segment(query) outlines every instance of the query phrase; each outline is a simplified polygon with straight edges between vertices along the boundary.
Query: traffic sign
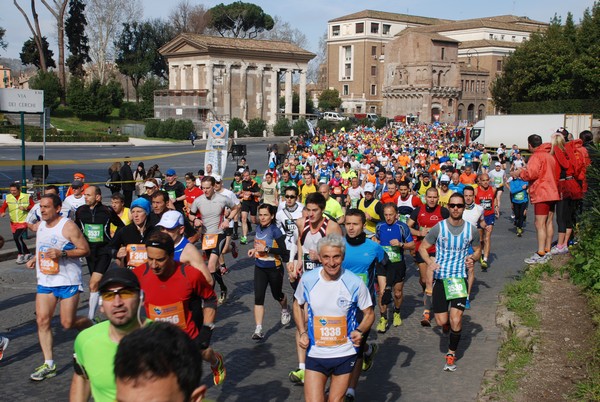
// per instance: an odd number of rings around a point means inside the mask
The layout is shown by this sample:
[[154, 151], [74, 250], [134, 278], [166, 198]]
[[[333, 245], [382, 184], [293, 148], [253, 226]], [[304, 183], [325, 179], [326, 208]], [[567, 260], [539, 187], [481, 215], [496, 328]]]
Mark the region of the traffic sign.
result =
[[213, 138], [218, 139], [225, 139], [227, 136], [227, 126], [221, 122], [214, 122], [212, 125], [210, 130], [210, 134]]

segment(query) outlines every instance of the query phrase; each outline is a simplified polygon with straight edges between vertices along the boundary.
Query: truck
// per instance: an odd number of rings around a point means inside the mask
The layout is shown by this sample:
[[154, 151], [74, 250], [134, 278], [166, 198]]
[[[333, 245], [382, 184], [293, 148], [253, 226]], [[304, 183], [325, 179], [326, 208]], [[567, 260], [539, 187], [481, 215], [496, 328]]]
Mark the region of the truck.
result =
[[466, 138], [467, 145], [472, 142], [476, 142], [490, 148], [496, 148], [503, 144], [510, 148], [514, 143], [521, 149], [528, 149], [527, 137], [536, 133], [542, 137], [543, 142], [550, 142], [552, 134], [558, 130], [564, 128], [576, 138], [582, 130], [592, 130], [592, 114], [540, 114], [538, 115], [489, 115], [483, 120], [478, 121], [467, 133]]

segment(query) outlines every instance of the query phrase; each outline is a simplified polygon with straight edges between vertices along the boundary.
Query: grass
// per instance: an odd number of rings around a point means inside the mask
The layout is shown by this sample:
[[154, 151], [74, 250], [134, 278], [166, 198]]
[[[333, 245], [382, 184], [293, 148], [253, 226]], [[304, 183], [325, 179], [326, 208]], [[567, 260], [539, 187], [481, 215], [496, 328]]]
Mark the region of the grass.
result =
[[533, 354], [532, 343], [518, 337], [512, 332], [508, 339], [502, 345], [499, 352], [499, 358], [504, 362], [505, 372], [502, 376], [501, 380], [495, 386], [490, 389], [490, 391], [499, 393], [509, 399], [511, 394], [519, 390], [519, 381], [521, 381], [523, 369], [531, 362]]
[[143, 121], [125, 120], [119, 118], [119, 109], [114, 109], [112, 113], [104, 119], [98, 120], [83, 120], [73, 115], [72, 111], [69, 109], [62, 106], [52, 112], [51, 119], [51, 123], [60, 130], [71, 131], [75, 131], [96, 133], [101, 132], [106, 133], [109, 125], [111, 126], [114, 134], [116, 131], [116, 127], [131, 123], [143, 124]]

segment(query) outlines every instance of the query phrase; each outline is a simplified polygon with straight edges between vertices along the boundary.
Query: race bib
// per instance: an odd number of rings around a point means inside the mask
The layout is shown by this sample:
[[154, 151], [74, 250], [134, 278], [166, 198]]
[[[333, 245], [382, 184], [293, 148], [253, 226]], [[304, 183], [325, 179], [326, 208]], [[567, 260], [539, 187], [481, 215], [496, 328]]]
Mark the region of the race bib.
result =
[[358, 207], [359, 199], [351, 199], [351, 208], [356, 209]]
[[481, 206], [485, 209], [483, 210], [489, 211], [487, 210], [492, 210], [492, 200], [488, 199], [483, 199], [479, 202], [481, 202]]
[[162, 306], [157, 306], [150, 304], [148, 310], [150, 320], [168, 322], [177, 326], [184, 330], [187, 328], [183, 304], [181, 301], [175, 303]]
[[295, 221], [292, 219], [286, 219], [285, 222], [286, 231], [291, 237], [295, 231], [297, 227]]
[[47, 275], [55, 275], [59, 273], [59, 264], [58, 259], [52, 259], [46, 256], [46, 252], [48, 251], [49, 247], [41, 247], [38, 253], [38, 260], [40, 272]]
[[515, 194], [513, 198], [514, 198], [515, 201], [523, 201], [525, 198], [525, 193], [524, 191], [520, 191], [520, 192]]
[[494, 177], [494, 182], [496, 186], [496, 187], [500, 187], [502, 185], [503, 181], [502, 177]]
[[401, 262], [403, 257], [403, 251], [401, 247], [397, 246], [383, 246], [383, 248], [386, 252], [391, 263]]
[[127, 265], [130, 267], [136, 267], [143, 264], [147, 263], [147, 255], [146, 246], [142, 244], [131, 244], [127, 246], [127, 257], [128, 255]]
[[205, 250], [213, 249], [217, 247], [218, 238], [219, 234], [206, 234], [203, 236], [202, 245], [202, 249]]
[[409, 219], [410, 215], [401, 215], [403, 214], [399, 215], [398, 219], [400, 222], [407, 223], [408, 219]]
[[446, 297], [446, 300], [451, 300], [460, 298], [464, 298], [468, 296], [467, 287], [464, 278], [447, 278], [443, 280], [444, 289]]
[[347, 322], [346, 317], [342, 316], [338, 317], [332, 316], [321, 316], [314, 318], [314, 331], [315, 345], [323, 347], [332, 347], [342, 345], [348, 342], [347, 329]]
[[172, 191], [167, 191], [168, 194], [170, 199], [174, 201], [177, 197], [176, 196], [176, 192], [171, 190]]
[[342, 188], [338, 186], [333, 188], [333, 193], [336, 195], [341, 195], [342, 193]]
[[312, 270], [321, 266], [320, 262], [316, 262], [312, 261], [309, 254], [304, 254], [303, 261], [303, 269], [304, 271], [308, 271]]
[[102, 242], [103, 240], [103, 225], [101, 224], [84, 224], [84, 231], [85, 235], [90, 243]]
[[[255, 239], [254, 242], [254, 248], [256, 249], [257, 245], [258, 246], [266, 247], [266, 241], [261, 239]], [[259, 258], [263, 258], [267, 256], [267, 253], [263, 251], [259, 252], [258, 250], [256, 253], [256, 257]]]

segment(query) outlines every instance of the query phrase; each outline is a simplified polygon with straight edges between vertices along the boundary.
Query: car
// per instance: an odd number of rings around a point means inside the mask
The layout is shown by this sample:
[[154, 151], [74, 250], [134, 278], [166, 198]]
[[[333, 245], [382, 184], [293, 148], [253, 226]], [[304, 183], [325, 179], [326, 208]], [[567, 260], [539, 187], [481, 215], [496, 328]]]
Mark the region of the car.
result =
[[345, 119], [339, 113], [335, 112], [324, 112], [322, 117], [324, 120], [333, 121], [342, 121]]

